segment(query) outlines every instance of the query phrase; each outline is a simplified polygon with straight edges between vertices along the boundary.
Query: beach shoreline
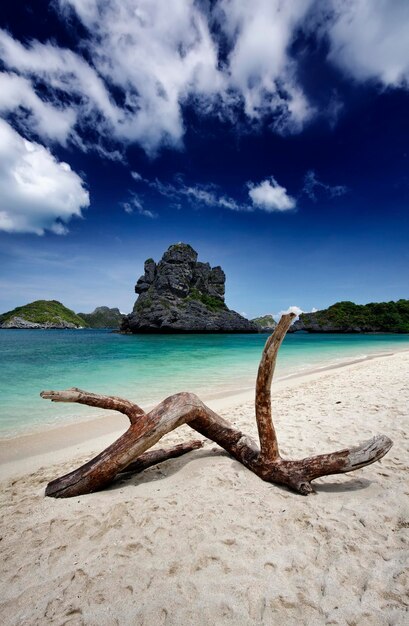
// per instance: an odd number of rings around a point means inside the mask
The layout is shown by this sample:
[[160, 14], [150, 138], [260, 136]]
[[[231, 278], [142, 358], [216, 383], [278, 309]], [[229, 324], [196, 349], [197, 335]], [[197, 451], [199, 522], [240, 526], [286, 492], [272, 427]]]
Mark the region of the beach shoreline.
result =
[[[0, 437], [0, 473], [4, 476], [11, 476], [14, 468], [17, 473], [24, 471], [30, 467], [29, 462], [33, 463], [32, 467], [36, 467], [35, 458], [64, 451], [68, 454], [82, 451], [89, 447], [94, 447], [118, 436], [129, 426], [128, 418], [122, 414], [111, 411], [105, 411], [95, 417], [79, 419], [62, 425], [60, 424], [49, 427], [39, 427], [34, 430], [24, 431], [20, 434], [10, 436]], [[371, 354], [361, 358], [355, 358], [336, 363], [328, 364], [276, 378], [273, 383], [272, 392], [273, 396], [277, 395], [283, 388], [319, 378], [335, 370], [353, 367], [358, 364], [391, 357], [409, 351], [404, 348], [399, 350]], [[215, 411], [222, 411], [253, 400], [255, 391], [253, 387], [247, 387], [239, 391], [228, 391], [204, 395], [201, 399]], [[142, 407], [147, 411], [154, 407], [153, 404]]]
[[[120, 479], [102, 492], [66, 499], [44, 498], [45, 484], [92, 458], [114, 439], [117, 432], [99, 433], [80, 424], [81, 443], [63, 442], [69, 446], [56, 448], [51, 441], [49, 451], [2, 464], [0, 499], [2, 562], [0, 616], [6, 626], [35, 626], [69, 624], [77, 626], [109, 626], [119, 624], [177, 626], [181, 623], [226, 626], [284, 623], [288, 626], [332, 624], [368, 626], [403, 625], [407, 619], [409, 496], [407, 465], [409, 442], [409, 353], [405, 351], [273, 383], [273, 417], [283, 457], [300, 458], [352, 446], [382, 432], [393, 440], [393, 447], [381, 461], [349, 474], [324, 477], [313, 482], [316, 493], [305, 497], [261, 480], [208, 440], [202, 449]], [[257, 439], [253, 392], [246, 390], [239, 396], [214, 399], [208, 403], [244, 432]], [[186, 424], [165, 436], [158, 445], [165, 447], [198, 437]], [[115, 417], [118, 433], [128, 426], [125, 417]]]
[[[0, 346], [2, 406], [0, 410], [0, 441], [42, 432], [68, 425], [98, 419], [102, 412], [87, 406], [75, 404], [54, 404], [40, 398], [40, 391], [49, 389], [62, 390], [75, 386], [96, 393], [122, 396], [147, 409], [180, 390], [196, 393], [204, 401], [254, 388], [259, 361], [266, 339], [266, 335], [224, 335], [208, 337], [190, 335], [182, 339], [178, 336], [136, 336], [118, 341], [99, 331], [88, 331], [86, 340], [80, 342], [62, 331], [56, 334], [40, 331], [42, 337], [28, 331], [24, 340], [11, 336]], [[275, 377], [299, 376], [317, 368], [342, 365], [369, 355], [392, 353], [409, 348], [409, 335], [384, 335], [373, 337], [354, 335], [313, 335], [298, 333], [287, 336], [280, 351]]]

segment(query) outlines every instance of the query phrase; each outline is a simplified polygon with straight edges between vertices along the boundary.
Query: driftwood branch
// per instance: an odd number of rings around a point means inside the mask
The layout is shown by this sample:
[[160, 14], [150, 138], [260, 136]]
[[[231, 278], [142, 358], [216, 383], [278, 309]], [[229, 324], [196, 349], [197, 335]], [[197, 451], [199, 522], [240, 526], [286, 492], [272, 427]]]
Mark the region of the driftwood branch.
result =
[[124, 473], [138, 473], [152, 466], [156, 465], [172, 458], [176, 458], [194, 450], [202, 448], [205, 442], [201, 440], [193, 440], [193, 441], [176, 445], [170, 448], [164, 449], [162, 448], [147, 452], [143, 454], [123, 470]]
[[202, 442], [196, 441], [166, 449], [147, 451], [167, 433], [185, 424], [222, 447], [232, 456], [265, 481], [284, 485], [304, 495], [313, 491], [311, 481], [322, 476], [353, 471], [377, 461], [385, 455], [393, 444], [388, 437], [380, 435], [356, 447], [298, 460], [283, 459], [280, 455], [271, 414], [271, 385], [278, 351], [294, 316], [290, 314], [282, 317], [273, 334], [266, 342], [259, 368], [256, 386], [256, 417], [260, 442], [260, 449], [257, 443], [209, 408], [196, 395], [189, 393], [178, 393], [166, 399], [148, 413], [129, 401], [113, 396], [102, 396], [74, 388], [64, 391], [47, 391], [40, 393], [43, 398], [58, 402], [76, 402], [92, 406], [120, 411], [129, 417], [131, 424], [127, 431], [105, 450], [81, 467], [49, 483], [46, 489], [46, 495], [56, 497], [70, 497], [97, 491], [108, 485], [122, 472], [140, 471], [152, 465], [201, 447]]
[[294, 313], [282, 316], [273, 334], [270, 336], [265, 345], [259, 367], [256, 384], [256, 394], [255, 407], [259, 438], [260, 442], [261, 458], [265, 460], [272, 460], [279, 457], [279, 451], [277, 439], [272, 419], [271, 400], [271, 386], [275, 368], [278, 351], [295, 315]]
[[135, 423], [139, 417], [144, 416], [145, 412], [137, 405], [125, 399], [114, 396], [105, 396], [92, 393], [75, 387], [62, 391], [44, 391], [40, 394], [43, 399], [48, 399], [54, 402], [72, 402], [110, 410], [115, 410], [124, 414], [129, 418], [131, 424]]

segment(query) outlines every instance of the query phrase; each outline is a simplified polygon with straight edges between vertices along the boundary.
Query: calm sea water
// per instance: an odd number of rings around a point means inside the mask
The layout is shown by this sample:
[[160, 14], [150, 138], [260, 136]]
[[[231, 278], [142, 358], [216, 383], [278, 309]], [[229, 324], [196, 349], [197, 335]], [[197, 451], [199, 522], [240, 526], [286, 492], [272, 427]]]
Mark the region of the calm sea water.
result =
[[[100, 410], [75, 405], [51, 403], [40, 398], [40, 391], [46, 389], [63, 389], [75, 386], [94, 392], [124, 396], [143, 406], [151, 404], [179, 391], [194, 391], [203, 398], [222, 391], [234, 392], [254, 386], [258, 364], [267, 335], [208, 335], [124, 336], [101, 330], [46, 331], [36, 330], [0, 330], [0, 436], [7, 436], [21, 432], [100, 415]], [[409, 335], [318, 335], [296, 334], [287, 336], [280, 351], [276, 375], [279, 377], [368, 355], [409, 348]]]

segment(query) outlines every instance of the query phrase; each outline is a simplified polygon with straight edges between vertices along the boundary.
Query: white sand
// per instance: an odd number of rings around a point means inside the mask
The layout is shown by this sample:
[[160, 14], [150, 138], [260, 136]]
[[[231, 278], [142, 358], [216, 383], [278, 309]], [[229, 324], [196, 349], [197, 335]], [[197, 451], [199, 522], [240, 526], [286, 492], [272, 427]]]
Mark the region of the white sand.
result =
[[[356, 626], [408, 624], [409, 506], [408, 455], [409, 409], [409, 353], [400, 353], [299, 379], [289, 380], [274, 386], [274, 418], [283, 454], [296, 458], [352, 445], [381, 432], [393, 438], [394, 447], [382, 461], [348, 475], [330, 477], [315, 482], [317, 494], [303, 497], [260, 480], [209, 441], [202, 450], [149, 469], [100, 493], [66, 500], [43, 498], [46, 482], [80, 464], [114, 438], [103, 430], [94, 430], [100, 438], [87, 441], [93, 423], [80, 426], [85, 442], [80, 444], [60, 431], [60, 449], [44, 433], [44, 455], [27, 458], [31, 439], [8, 443], [10, 453], [2, 466], [1, 537], [2, 558], [0, 620], [2, 625], [163, 625], [307, 625], [334, 624]], [[257, 436], [250, 394], [209, 403], [251, 435]], [[197, 437], [186, 425], [165, 438], [170, 443]], [[72, 445], [61, 450], [61, 439]], [[118, 417], [120, 427], [127, 423]]]

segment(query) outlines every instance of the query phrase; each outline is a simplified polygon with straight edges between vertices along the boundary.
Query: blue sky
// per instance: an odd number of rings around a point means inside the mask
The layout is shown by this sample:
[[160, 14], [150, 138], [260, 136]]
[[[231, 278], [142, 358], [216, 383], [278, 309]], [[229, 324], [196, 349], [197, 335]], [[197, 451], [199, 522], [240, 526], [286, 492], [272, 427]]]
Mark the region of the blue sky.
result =
[[169, 244], [185, 240], [198, 251], [200, 259], [223, 267], [227, 275], [226, 299], [229, 306], [250, 316], [284, 310], [293, 305], [309, 311], [345, 299], [360, 303], [409, 298], [409, 181], [408, 162], [409, 116], [409, 4], [404, 0], [328, 0], [266, 1], [225, 0], [194, 2], [187, 0], [64, 0], [24, 2], [20, 0], [0, 8], [0, 311], [40, 298], [57, 299], [77, 311], [89, 311], [102, 304], [130, 311], [135, 298], [133, 288], [147, 257], [159, 259]]

